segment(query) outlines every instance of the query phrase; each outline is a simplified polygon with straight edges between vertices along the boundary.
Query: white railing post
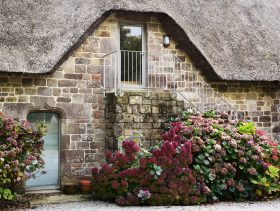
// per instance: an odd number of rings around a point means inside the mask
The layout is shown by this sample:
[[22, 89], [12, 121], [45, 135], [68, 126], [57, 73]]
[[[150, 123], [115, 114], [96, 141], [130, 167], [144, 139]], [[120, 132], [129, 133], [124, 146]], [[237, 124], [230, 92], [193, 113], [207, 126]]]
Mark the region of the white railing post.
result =
[[103, 59], [103, 91], [105, 97], [106, 89], [106, 81], [105, 68], [105, 56]]

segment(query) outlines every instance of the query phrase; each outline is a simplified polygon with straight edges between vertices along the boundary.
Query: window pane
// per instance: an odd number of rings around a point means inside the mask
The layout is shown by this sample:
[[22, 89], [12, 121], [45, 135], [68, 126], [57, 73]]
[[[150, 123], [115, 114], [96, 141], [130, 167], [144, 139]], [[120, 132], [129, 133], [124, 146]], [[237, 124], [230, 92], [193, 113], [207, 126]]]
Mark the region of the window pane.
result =
[[121, 60], [121, 80], [123, 84], [132, 85], [141, 85], [142, 83], [142, 55], [143, 57], [142, 50], [142, 43], [143, 31], [141, 26], [121, 26], [120, 33], [120, 38]]
[[142, 27], [138, 26], [121, 26], [120, 35], [120, 48], [121, 50], [136, 51], [142, 51]]

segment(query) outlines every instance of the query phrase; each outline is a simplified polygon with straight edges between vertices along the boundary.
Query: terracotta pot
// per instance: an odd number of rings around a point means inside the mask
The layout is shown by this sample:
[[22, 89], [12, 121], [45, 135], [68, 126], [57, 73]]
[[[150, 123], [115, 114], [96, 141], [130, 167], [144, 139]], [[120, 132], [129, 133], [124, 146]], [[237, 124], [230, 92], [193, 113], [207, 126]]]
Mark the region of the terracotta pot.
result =
[[71, 194], [72, 195], [76, 193], [77, 191], [77, 185], [73, 183], [66, 183], [63, 188], [63, 192], [67, 194]]
[[90, 194], [92, 189], [91, 182], [90, 180], [80, 180], [79, 182], [82, 195], [83, 194]]

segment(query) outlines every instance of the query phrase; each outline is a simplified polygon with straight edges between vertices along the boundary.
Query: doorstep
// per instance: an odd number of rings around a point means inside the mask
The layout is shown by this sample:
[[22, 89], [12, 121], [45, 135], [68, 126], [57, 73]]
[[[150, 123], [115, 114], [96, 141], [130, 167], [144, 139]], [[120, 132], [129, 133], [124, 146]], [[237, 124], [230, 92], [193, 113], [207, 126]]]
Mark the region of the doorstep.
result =
[[[68, 195], [61, 193], [62, 194], [56, 193], [53, 194], [55, 195], [48, 195], [41, 197], [43, 198], [35, 199], [30, 201], [31, 205], [49, 204], [61, 203], [72, 202], [76, 202], [87, 201], [91, 199], [93, 197], [90, 195], [80, 194]], [[45, 191], [44, 193], [46, 193]]]

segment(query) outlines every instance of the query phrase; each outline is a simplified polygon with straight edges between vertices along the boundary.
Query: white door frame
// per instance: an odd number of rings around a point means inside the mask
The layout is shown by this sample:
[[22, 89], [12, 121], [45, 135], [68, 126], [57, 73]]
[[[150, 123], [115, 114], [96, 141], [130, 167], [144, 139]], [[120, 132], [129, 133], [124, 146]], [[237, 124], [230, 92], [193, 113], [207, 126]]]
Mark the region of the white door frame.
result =
[[[146, 50], [146, 35], [145, 24], [139, 23], [123, 22], [119, 22], [118, 33], [118, 55], [117, 53], [118, 59], [118, 83], [120, 88], [125, 89], [133, 89], [137, 90], [138, 89], [142, 89], [146, 87], [146, 72], [147, 68], [146, 65], [146, 61], [148, 57], [148, 53]], [[142, 65], [141, 69], [142, 73], [142, 83], [139, 85], [132, 85], [122, 84], [121, 77], [121, 58], [120, 39], [120, 35], [121, 27], [123, 26], [136, 26], [141, 27], [142, 37]]]

